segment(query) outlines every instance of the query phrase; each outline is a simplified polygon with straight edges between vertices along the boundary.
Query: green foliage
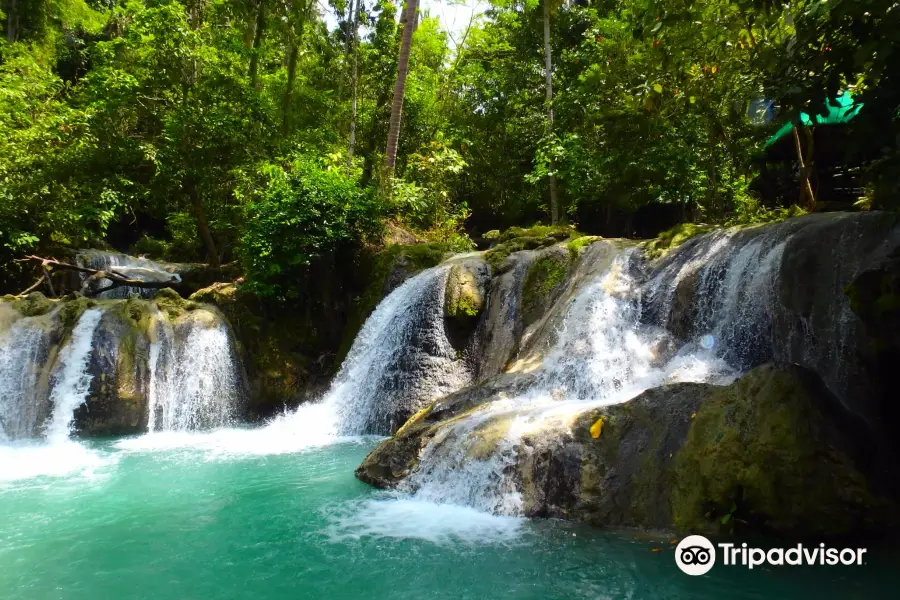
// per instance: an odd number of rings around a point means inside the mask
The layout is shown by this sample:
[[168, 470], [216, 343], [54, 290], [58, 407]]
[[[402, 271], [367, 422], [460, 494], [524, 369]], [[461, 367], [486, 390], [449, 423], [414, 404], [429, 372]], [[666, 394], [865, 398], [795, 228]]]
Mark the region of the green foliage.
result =
[[[466, 232], [497, 230], [548, 220], [548, 175], [554, 174], [565, 213], [581, 230], [611, 236], [648, 235], [679, 220], [730, 225], [766, 221], [796, 214], [795, 197], [763, 195], [755, 181], [772, 159], [764, 145], [771, 133], [800, 114], [825, 114], [828, 100], [848, 89], [864, 106], [852, 123], [842, 161], [863, 167], [866, 192], [859, 208], [893, 208], [900, 197], [897, 138], [900, 131], [900, 63], [897, 52], [900, 13], [890, 0], [793, 0], [781, 6], [765, 0], [605, 0], [585, 6], [552, 2], [551, 29], [553, 103], [547, 107], [544, 84], [542, 11], [539, 2], [492, 2], [485, 14], [452, 36], [425, 10], [419, 18], [411, 50], [395, 179], [390, 186], [380, 180], [399, 49], [398, 3], [391, 0], [364, 1], [361, 13], [354, 159], [347, 164], [353, 55], [344, 1], [328, 5], [339, 13], [340, 28], [330, 32], [322, 7], [308, 2], [204, 1], [173, 0], [101, 2], [90, 0], [17, 0], [17, 21], [0, 14], [0, 24], [13, 41], [0, 40], [0, 264], [4, 265], [2, 286], [20, 288], [34, 279], [10, 260], [27, 252], [52, 254], [66, 248], [108, 244], [174, 260], [221, 262], [246, 257], [247, 219], [276, 187], [272, 172], [291, 173], [299, 160], [321, 172], [344, 172], [347, 191], [368, 198], [367, 188], [377, 185], [390, 192], [368, 201], [367, 214], [389, 217], [422, 238], [461, 252], [474, 247]], [[313, 258], [335, 244], [359, 247], [371, 232], [330, 222], [300, 255]], [[549, 231], [508, 232], [491, 256], [496, 265], [512, 250], [548, 246]], [[762, 100], [781, 107], [775, 115], [758, 110]]]
[[245, 229], [242, 239], [242, 258], [250, 289], [262, 295], [295, 297], [309, 266], [313, 261], [346, 245], [374, 239], [381, 233], [381, 212], [372, 190], [361, 190], [347, 176], [335, 171], [329, 171], [308, 160], [297, 159], [286, 169], [276, 165], [262, 167], [265, 182], [256, 199], [249, 204]]
[[648, 242], [644, 245], [644, 251], [646, 256], [650, 259], [655, 259], [661, 257], [668, 251], [679, 246], [686, 241], [698, 235], [709, 232], [713, 227], [709, 225], [689, 223], [682, 223], [659, 234], [657, 238]]

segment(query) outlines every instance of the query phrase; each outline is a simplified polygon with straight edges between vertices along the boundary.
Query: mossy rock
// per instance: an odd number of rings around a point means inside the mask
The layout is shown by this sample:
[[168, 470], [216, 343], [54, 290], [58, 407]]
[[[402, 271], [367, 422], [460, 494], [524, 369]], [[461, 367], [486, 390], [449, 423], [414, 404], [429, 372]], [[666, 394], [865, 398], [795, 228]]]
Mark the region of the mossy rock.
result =
[[548, 226], [542, 225], [536, 225], [529, 228], [513, 227], [498, 235], [496, 239], [499, 243], [486, 253], [485, 259], [495, 273], [502, 273], [507, 265], [506, 259], [513, 253], [526, 250], [533, 250], [550, 247], [566, 240], [573, 240], [583, 236], [572, 227], [567, 225]]
[[583, 236], [576, 237], [570, 240], [566, 245], [573, 260], [576, 258], [588, 247], [592, 244], [603, 239], [601, 236], [581, 235]]
[[788, 372], [759, 371], [714, 394], [698, 410], [685, 444], [675, 461], [672, 503], [674, 525], [680, 529], [709, 529], [736, 517], [762, 530], [799, 535], [838, 535], [875, 530], [884, 524], [886, 502], [875, 495], [854, 461], [854, 437], [862, 434], [852, 429], [857, 425], [849, 413], [843, 416], [837, 402], [812, 373], [797, 369]]
[[54, 301], [47, 298], [40, 292], [33, 292], [22, 298], [17, 298], [12, 301], [12, 305], [18, 312], [27, 317], [39, 316], [47, 313], [51, 311], [55, 305]]
[[562, 288], [572, 264], [571, 256], [566, 252], [552, 250], [544, 253], [530, 265], [526, 274], [523, 285], [522, 299], [523, 321], [527, 325], [537, 321], [547, 308], [555, 299]]
[[445, 316], [452, 319], [461, 319], [465, 320], [476, 318], [484, 308], [485, 302], [484, 294], [479, 281], [475, 274], [463, 264], [451, 266], [446, 286], [444, 309]]
[[84, 312], [88, 309], [97, 306], [97, 301], [84, 297], [78, 297], [73, 300], [64, 302], [58, 312], [60, 323], [66, 328], [73, 328]]
[[186, 300], [177, 292], [170, 288], [162, 288], [153, 296], [153, 300], [161, 312], [164, 312], [170, 319], [174, 320], [181, 316], [186, 312], [197, 308], [196, 302]]
[[[607, 526], [645, 527], [714, 533], [736, 530], [803, 536], [873, 532], [892, 524], [893, 503], [873, 487], [875, 474], [866, 449], [865, 426], [842, 407], [815, 374], [799, 367], [764, 365], [726, 387], [697, 384], [679, 384], [653, 389], [626, 403], [598, 409], [579, 418], [573, 429], [574, 440], [566, 447], [569, 454], [578, 457], [581, 467], [574, 509], [582, 520]], [[590, 436], [590, 426], [600, 418], [606, 419], [598, 438]]]
[[671, 250], [679, 246], [688, 240], [696, 236], [712, 231], [714, 227], [710, 225], [691, 223], [684, 223], [676, 226], [659, 234], [657, 238], [649, 241], [644, 244], [644, 254], [650, 260], [654, 260], [662, 257]]
[[[625, 403], [598, 408], [579, 415], [572, 423], [539, 429], [523, 437], [516, 448], [515, 472], [527, 515], [570, 518], [605, 527], [640, 528], [713, 533], [761, 533], [796, 536], [833, 536], [884, 532], [897, 527], [896, 505], [885, 491], [893, 473], [876, 460], [866, 428], [839, 404], [814, 373], [795, 366], [763, 365], [729, 386], [683, 383], [654, 388]], [[435, 436], [504, 394], [514, 395], [533, 385], [534, 378], [505, 375], [447, 397], [414, 417], [395, 436], [379, 445], [357, 469], [357, 477], [380, 487], [393, 487], [417, 468], [422, 449], [434, 438], [438, 444], [449, 438]], [[503, 417], [480, 424], [465, 449], [470, 460], [484, 460], [497, 452], [499, 441], [507, 436]]]

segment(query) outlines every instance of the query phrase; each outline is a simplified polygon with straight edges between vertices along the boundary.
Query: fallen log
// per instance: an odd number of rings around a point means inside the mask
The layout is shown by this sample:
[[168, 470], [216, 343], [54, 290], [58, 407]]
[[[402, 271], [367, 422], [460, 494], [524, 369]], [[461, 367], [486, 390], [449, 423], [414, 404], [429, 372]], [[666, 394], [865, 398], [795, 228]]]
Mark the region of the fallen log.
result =
[[[173, 275], [171, 279], [163, 281], [147, 281], [130, 278], [114, 270], [99, 270], [63, 262], [50, 258], [29, 255], [15, 261], [17, 262], [33, 262], [39, 265], [43, 274], [43, 278], [17, 296], [23, 296], [35, 290], [42, 281], [46, 283], [51, 297], [56, 296], [50, 277], [52, 270], [69, 270], [84, 273], [89, 275], [82, 284], [81, 292], [87, 296], [95, 296], [107, 291], [120, 287], [132, 287], [150, 289], [159, 289], [172, 286], [180, 281], [177, 275]], [[101, 279], [109, 280], [110, 285], [96, 289], [90, 289], [90, 284]]]

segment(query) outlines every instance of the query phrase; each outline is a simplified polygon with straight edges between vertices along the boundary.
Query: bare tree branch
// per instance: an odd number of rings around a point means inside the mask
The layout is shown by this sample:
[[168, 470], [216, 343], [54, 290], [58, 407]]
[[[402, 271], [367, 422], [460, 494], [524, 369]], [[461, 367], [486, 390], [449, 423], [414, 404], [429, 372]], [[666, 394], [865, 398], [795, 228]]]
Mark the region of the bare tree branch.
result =
[[[95, 296], [106, 291], [120, 287], [133, 287], [149, 289], [160, 289], [179, 283], [178, 277], [174, 275], [168, 281], [146, 281], [130, 278], [115, 270], [98, 270], [62, 262], [55, 259], [30, 255], [15, 261], [19, 262], [34, 262], [40, 264], [45, 276], [35, 284], [20, 294], [22, 296], [36, 289], [42, 281], [46, 281], [49, 287], [51, 295], [55, 294], [50, 278], [50, 273], [54, 270], [69, 270], [89, 274], [82, 287], [82, 292], [88, 296]], [[89, 290], [89, 283], [103, 279], [110, 280], [111, 285], [99, 289]]]

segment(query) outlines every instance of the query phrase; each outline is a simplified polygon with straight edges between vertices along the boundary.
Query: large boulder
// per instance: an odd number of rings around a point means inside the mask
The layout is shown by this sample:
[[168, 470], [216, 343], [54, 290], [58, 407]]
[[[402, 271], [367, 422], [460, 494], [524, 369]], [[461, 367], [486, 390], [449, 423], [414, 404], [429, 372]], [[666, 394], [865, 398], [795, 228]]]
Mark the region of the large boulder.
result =
[[[525, 481], [539, 482], [526, 490], [531, 512], [567, 515], [604, 526], [662, 527], [709, 532], [733, 528], [793, 535], [836, 535], [877, 531], [890, 524], [891, 504], [882, 485], [891, 479], [876, 465], [877, 455], [867, 445], [863, 423], [843, 408], [814, 373], [796, 366], [778, 367], [765, 364], [726, 387], [697, 384], [678, 384], [650, 390], [627, 403], [591, 411], [577, 419], [559, 457], [553, 457], [552, 446], [561, 442], [558, 436], [537, 442], [527, 452], [551, 459], [580, 463], [580, 479], [572, 485], [553, 484], [568, 495], [553, 492], [551, 472], [540, 467], [526, 474]], [[589, 429], [603, 418], [600, 434], [594, 439]]]
[[891, 369], [884, 370], [881, 359], [891, 354], [882, 340], [890, 338], [891, 319], [887, 304], [894, 293], [890, 283], [896, 276], [900, 244], [900, 219], [894, 214], [872, 212], [856, 214], [822, 214], [791, 220], [782, 225], [795, 228], [785, 245], [779, 276], [778, 303], [773, 308], [774, 320], [773, 335], [774, 359], [797, 363], [815, 371], [847, 407], [867, 420], [886, 439], [894, 436], [883, 428], [899, 414]]
[[[893, 506], [882, 484], [890, 480], [867, 441], [862, 423], [843, 407], [814, 374], [800, 367], [763, 365], [727, 387], [685, 383], [654, 388], [628, 402], [587, 411], [570, 423], [551, 425], [515, 440], [514, 479], [523, 499], [525, 515], [571, 518], [602, 526], [713, 532], [734, 529], [795, 535], [836, 535], [877, 531], [896, 525], [891, 519]], [[413, 417], [394, 437], [378, 446], [357, 469], [357, 477], [380, 487], [394, 487], [419, 468], [423, 448], [444, 429], [466, 418], [485, 403], [530, 387], [530, 376], [504, 376], [441, 400]], [[497, 450], [496, 430], [505, 435], [502, 422], [509, 414], [498, 413], [493, 425], [489, 419], [478, 426], [469, 460], [482, 460]]]

